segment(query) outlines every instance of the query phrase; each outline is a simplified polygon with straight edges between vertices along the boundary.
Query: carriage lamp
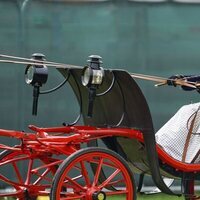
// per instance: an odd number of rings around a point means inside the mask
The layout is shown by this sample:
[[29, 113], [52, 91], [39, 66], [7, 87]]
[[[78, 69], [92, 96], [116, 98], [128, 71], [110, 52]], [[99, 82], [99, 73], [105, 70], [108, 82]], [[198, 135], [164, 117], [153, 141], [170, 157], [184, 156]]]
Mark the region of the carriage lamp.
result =
[[104, 70], [102, 68], [98, 69], [93, 69], [90, 67], [86, 67], [83, 69], [82, 82], [83, 86], [99, 85], [101, 85], [103, 81], [104, 74]]
[[101, 62], [102, 63], [101, 59], [103, 59], [100, 56], [96, 55], [92, 55], [88, 57], [91, 58], [88, 60], [89, 64], [89, 65], [84, 68], [82, 72], [82, 78], [81, 76], [82, 85], [88, 88], [88, 112], [87, 116], [92, 118], [93, 106], [96, 95], [96, 91], [99, 85], [101, 85], [103, 81], [104, 75], [104, 71], [102, 67], [100, 67]]
[[[41, 63], [41, 65], [28, 65], [25, 71], [25, 80], [27, 84], [36, 85], [42, 86], [42, 85], [46, 83], [48, 76], [48, 70], [47, 66], [46, 66]], [[34, 60], [43, 61], [44, 59], [44, 55], [42, 54], [33, 54], [32, 57]]]
[[82, 82], [83, 86], [87, 86], [88, 88], [93, 85], [97, 86], [102, 84], [104, 75], [104, 71], [102, 67], [100, 67], [101, 62], [102, 63], [101, 59], [103, 59], [100, 56], [96, 55], [92, 55], [88, 57], [91, 58], [88, 60], [89, 64], [89, 66], [85, 66], [87, 67], [83, 68], [82, 77]]
[[25, 80], [27, 84], [29, 84], [33, 85], [37, 84], [41, 86], [46, 83], [48, 76], [48, 68], [45, 66], [40, 66], [42, 67], [36, 66], [34, 66], [30, 65], [32, 66], [27, 66], [25, 73]]
[[33, 62], [38, 62], [35, 60], [37, 60], [42, 63], [41, 64], [41, 65], [37, 63], [38, 64], [32, 65], [28, 65], [25, 71], [25, 79], [26, 83], [33, 86], [33, 100], [32, 113], [33, 115], [37, 115], [38, 100], [40, 92], [40, 87], [47, 82], [48, 74], [48, 70], [47, 66], [44, 65], [41, 61], [43, 61], [45, 60], [45, 56], [42, 54], [37, 53], [32, 55]]

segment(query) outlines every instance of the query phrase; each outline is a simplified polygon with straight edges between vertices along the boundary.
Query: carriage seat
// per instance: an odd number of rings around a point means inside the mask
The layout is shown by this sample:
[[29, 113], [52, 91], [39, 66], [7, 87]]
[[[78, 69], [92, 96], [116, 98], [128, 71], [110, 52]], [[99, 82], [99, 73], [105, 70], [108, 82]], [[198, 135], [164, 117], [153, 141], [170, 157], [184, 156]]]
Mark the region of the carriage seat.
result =
[[191, 163], [199, 163], [200, 161], [200, 155], [199, 157], [200, 149], [200, 111], [199, 113], [200, 107], [200, 103], [195, 103], [193, 104], [185, 105], [181, 107], [173, 117], [156, 133], [156, 142], [171, 156], [177, 160], [182, 162]]

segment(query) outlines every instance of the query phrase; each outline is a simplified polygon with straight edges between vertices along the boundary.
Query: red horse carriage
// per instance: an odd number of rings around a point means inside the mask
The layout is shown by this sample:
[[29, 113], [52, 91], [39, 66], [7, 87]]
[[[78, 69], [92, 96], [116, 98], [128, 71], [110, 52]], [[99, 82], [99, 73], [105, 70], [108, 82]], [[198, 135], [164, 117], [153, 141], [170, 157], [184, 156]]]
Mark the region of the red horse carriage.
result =
[[[62, 65], [58, 63], [48, 62], [42, 59], [41, 55], [35, 55], [34, 59], [22, 61], [9, 61], [2, 60], [2, 62], [11, 62], [24, 64], [28, 63], [25, 73], [27, 83], [32, 85], [34, 90], [33, 95], [33, 114], [37, 114], [38, 95], [42, 93], [39, 88], [47, 81], [47, 69], [46, 65], [55, 66], [65, 78], [64, 82], [55, 89], [58, 89], [68, 81], [72, 88], [78, 100], [80, 107], [80, 115], [74, 123], [64, 125], [60, 127], [56, 127], [40, 128], [30, 124], [30, 133], [11, 130], [6, 130], [0, 129], [0, 136], [17, 138], [21, 143], [13, 147], [5, 144], [0, 144], [0, 180], [10, 188], [0, 192], [0, 197], [14, 197], [18, 199], [35, 199], [39, 196], [49, 196], [53, 200], [63, 199], [70, 200], [74, 199], [89, 200], [103, 200], [118, 196], [122, 199], [131, 200], [136, 199], [137, 192], [141, 187], [141, 181], [137, 189], [134, 177], [134, 173], [151, 175], [157, 187], [163, 192], [170, 195], [182, 195], [188, 200], [193, 200], [197, 198], [194, 187], [195, 180], [199, 180], [200, 164], [196, 163], [189, 163], [178, 161], [166, 153], [155, 141], [155, 134], [149, 109], [146, 101], [139, 87], [133, 78], [137, 74], [131, 74], [122, 70], [114, 70], [104, 69], [100, 67], [101, 62], [99, 56], [91, 56], [88, 66], [84, 68], [67, 65]], [[181, 191], [176, 193], [169, 188], [163, 180], [163, 176], [175, 179], [181, 180], [182, 184]], [[105, 145], [104, 147], [98, 147], [97, 139], [101, 139]], [[80, 117], [83, 119], [84, 125], [78, 125]], [[11, 170], [14, 175], [10, 178], [9, 174]], [[191, 84], [178, 81], [179, 84]], [[143, 76], [147, 79], [156, 77]]]

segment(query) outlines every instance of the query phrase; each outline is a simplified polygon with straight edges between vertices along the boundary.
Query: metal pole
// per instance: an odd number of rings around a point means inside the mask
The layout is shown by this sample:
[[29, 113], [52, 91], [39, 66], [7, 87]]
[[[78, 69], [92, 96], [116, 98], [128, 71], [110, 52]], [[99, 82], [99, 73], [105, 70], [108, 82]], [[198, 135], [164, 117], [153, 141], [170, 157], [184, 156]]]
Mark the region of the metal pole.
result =
[[[19, 50], [20, 56], [27, 56], [26, 53], [27, 40], [26, 33], [26, 14], [25, 14], [27, 7], [31, 0], [17, 0], [17, 5], [19, 13]], [[18, 83], [18, 89], [17, 87], [18, 93], [18, 115], [20, 115], [18, 118], [18, 125], [21, 130], [24, 129], [25, 119], [25, 113], [21, 111], [25, 110], [24, 107], [24, 102], [23, 102], [25, 98], [24, 99], [25, 94], [24, 87], [21, 83], [21, 80], [23, 80], [23, 76], [21, 68], [19, 68], [17, 72], [19, 78]]]

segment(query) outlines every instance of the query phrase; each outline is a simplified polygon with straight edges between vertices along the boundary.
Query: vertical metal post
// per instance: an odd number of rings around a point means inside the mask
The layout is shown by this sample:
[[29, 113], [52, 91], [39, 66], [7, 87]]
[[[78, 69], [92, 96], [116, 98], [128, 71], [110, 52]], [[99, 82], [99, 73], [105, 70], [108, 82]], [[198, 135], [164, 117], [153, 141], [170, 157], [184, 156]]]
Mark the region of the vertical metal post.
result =
[[[26, 54], [27, 39], [26, 34], [26, 14], [25, 14], [28, 4], [32, 1], [30, 0], [18, 0], [16, 1], [19, 14], [19, 50], [20, 56], [24, 57], [28, 56]], [[17, 73], [19, 78], [18, 85], [18, 94], [19, 98], [18, 103], [18, 116], [19, 114], [18, 121], [18, 125], [21, 130], [24, 129], [25, 115], [25, 113], [21, 111], [25, 110], [24, 109], [24, 102], [23, 102], [25, 98], [24, 97], [24, 88], [22, 84], [21, 85], [21, 80], [25, 80], [23, 78], [24, 73], [23, 75], [22, 71], [20, 67]]]

